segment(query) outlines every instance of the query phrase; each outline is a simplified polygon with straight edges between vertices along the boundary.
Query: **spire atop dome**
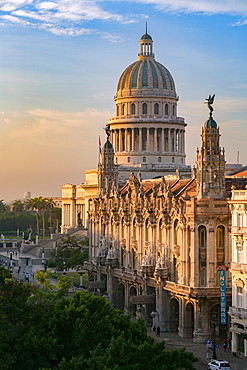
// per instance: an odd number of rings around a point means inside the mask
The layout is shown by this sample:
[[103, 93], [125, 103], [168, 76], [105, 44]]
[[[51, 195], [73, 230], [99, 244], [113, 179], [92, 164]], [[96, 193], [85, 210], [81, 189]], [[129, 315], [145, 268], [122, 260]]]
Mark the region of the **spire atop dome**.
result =
[[154, 55], [152, 51], [152, 45], [153, 43], [152, 38], [147, 32], [147, 21], [146, 23], [146, 33], [141, 37], [140, 42], [140, 52], [138, 55], [138, 60], [142, 60], [144, 58], [149, 57], [154, 58]]

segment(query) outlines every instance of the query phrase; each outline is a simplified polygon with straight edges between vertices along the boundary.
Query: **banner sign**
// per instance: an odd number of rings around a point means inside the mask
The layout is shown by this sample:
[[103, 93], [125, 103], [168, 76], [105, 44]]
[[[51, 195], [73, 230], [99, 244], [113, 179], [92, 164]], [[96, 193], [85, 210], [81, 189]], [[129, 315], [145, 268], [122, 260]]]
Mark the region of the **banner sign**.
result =
[[227, 322], [227, 314], [226, 289], [226, 271], [222, 269], [218, 272], [220, 272], [220, 308], [221, 324], [226, 324]]

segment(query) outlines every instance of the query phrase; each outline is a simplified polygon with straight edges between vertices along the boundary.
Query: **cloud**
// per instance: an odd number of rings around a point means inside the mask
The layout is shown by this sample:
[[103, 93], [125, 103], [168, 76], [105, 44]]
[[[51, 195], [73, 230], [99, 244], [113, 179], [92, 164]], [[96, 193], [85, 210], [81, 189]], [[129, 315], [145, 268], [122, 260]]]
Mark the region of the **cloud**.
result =
[[[144, 14], [127, 13], [124, 15], [116, 12], [116, 0], [109, 1], [97, 0], [56, 0], [52, 1], [26, 0], [10, 0], [8, 1], [0, 0], [0, 22], [6, 24], [15, 24], [19, 23], [20, 25], [43, 29], [56, 35], [79, 36], [92, 33], [89, 22], [94, 21], [129, 23], [135, 22], [139, 18], [148, 17]], [[215, 14], [225, 14], [247, 16], [247, 4], [246, 0], [158, 0], [133, 0], [129, 2], [135, 3], [146, 4], [154, 7], [159, 11], [176, 13]], [[110, 34], [102, 33], [97, 30], [97, 33], [102, 37], [106, 37], [113, 42], [120, 41], [113, 35], [111, 38]], [[244, 19], [230, 25], [235, 26], [241, 26], [246, 25], [247, 21]], [[126, 8], [124, 1], [118, 1], [122, 6]], [[53, 27], [45, 26], [52, 23]], [[86, 30], [84, 23], [88, 25]]]
[[[49, 146], [58, 145], [62, 145], [72, 139], [71, 143], [82, 140], [82, 136], [87, 132], [87, 138], [97, 137], [96, 132], [104, 126], [108, 118], [114, 114], [110, 109], [105, 111], [89, 108], [82, 112], [66, 112], [54, 110], [50, 110], [38, 109], [30, 111], [13, 113], [1, 112], [0, 115], [0, 130], [2, 138], [4, 137], [4, 141], [13, 140], [17, 140], [25, 138], [27, 144], [30, 140], [36, 144]], [[98, 121], [98, 125], [94, 124]]]
[[245, 20], [239, 21], [235, 23], [231, 23], [230, 25], [234, 27], [237, 26], [242, 26], [247, 24], [247, 19]]
[[178, 13], [178, 12], [185, 13], [197, 13], [212, 14], [216, 14], [247, 15], [247, 2], [244, 0], [191, 0], [136, 0], [136, 2], [148, 4], [152, 4], [153, 5], [160, 10]]

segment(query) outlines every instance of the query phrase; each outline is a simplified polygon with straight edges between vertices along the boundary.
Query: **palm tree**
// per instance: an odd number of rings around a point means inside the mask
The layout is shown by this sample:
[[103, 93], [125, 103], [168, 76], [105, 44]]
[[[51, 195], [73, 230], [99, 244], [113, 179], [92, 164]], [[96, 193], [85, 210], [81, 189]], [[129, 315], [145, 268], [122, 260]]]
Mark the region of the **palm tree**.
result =
[[38, 199], [38, 209], [41, 211], [42, 215], [42, 225], [43, 231], [42, 229], [43, 240], [45, 237], [45, 212], [48, 208], [47, 202], [47, 198], [44, 198], [40, 196]]
[[15, 200], [13, 204], [12, 203], [13, 207], [13, 211], [17, 214], [23, 211], [24, 209], [24, 203], [20, 200]]
[[40, 196], [39, 198], [35, 197], [36, 198], [32, 198], [27, 201], [26, 204], [27, 209], [30, 209], [36, 211], [36, 227], [37, 235], [39, 236], [40, 229], [39, 224], [39, 220], [40, 202]]
[[45, 209], [49, 210], [50, 216], [50, 233], [52, 233], [52, 210], [55, 206], [55, 203], [53, 199], [51, 198], [46, 198], [46, 206], [47, 208]]

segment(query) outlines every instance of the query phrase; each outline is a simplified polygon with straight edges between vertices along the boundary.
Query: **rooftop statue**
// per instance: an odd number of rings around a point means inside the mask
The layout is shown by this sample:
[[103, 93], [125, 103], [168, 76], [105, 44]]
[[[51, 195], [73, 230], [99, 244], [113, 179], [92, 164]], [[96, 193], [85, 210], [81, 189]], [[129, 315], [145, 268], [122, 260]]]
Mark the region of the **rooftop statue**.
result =
[[210, 111], [210, 115], [212, 115], [213, 110], [214, 110], [212, 106], [213, 102], [214, 103], [215, 93], [211, 98], [211, 95], [209, 95], [208, 99], [204, 99], [207, 101], [203, 103], [207, 104], [208, 107]]

